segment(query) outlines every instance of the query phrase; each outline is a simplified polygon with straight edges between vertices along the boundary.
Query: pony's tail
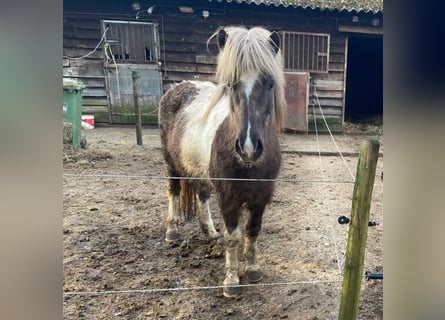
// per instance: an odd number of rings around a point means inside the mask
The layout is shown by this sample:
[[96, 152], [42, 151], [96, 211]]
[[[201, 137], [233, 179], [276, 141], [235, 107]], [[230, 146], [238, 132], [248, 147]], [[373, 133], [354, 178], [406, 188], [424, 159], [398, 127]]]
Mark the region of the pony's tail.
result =
[[197, 206], [197, 202], [195, 189], [193, 185], [189, 180], [185, 179], [181, 179], [180, 182], [179, 210], [183, 214], [185, 221], [190, 221], [196, 214]]

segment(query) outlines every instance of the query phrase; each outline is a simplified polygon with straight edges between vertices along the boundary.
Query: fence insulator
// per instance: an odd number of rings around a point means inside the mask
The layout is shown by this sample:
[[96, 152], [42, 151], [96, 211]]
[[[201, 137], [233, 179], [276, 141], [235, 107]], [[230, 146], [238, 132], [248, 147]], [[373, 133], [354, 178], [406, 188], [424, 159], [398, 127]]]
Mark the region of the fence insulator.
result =
[[351, 221], [350, 220], [348, 217], [344, 216], [340, 216], [338, 219], [338, 223], [341, 224], [347, 224]]
[[364, 274], [366, 275], [366, 279], [369, 281], [370, 280], [383, 279], [383, 273], [371, 272], [368, 271]]
[[[348, 217], [344, 216], [340, 216], [338, 219], [338, 223], [341, 224], [347, 224], [351, 221], [350, 220]], [[379, 222], [375, 221], [369, 221], [368, 224], [368, 226], [372, 227], [380, 225], [379, 224]]]

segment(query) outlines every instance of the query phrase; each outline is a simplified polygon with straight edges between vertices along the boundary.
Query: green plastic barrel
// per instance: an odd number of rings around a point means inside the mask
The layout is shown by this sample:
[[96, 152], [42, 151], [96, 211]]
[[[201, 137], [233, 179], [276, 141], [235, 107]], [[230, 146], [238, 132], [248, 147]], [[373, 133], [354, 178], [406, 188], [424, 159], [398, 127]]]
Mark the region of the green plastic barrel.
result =
[[63, 121], [67, 122], [72, 124], [72, 143], [74, 147], [79, 147], [81, 139], [81, 119], [82, 97], [82, 92], [85, 86], [80, 80], [68, 78], [63, 78]]

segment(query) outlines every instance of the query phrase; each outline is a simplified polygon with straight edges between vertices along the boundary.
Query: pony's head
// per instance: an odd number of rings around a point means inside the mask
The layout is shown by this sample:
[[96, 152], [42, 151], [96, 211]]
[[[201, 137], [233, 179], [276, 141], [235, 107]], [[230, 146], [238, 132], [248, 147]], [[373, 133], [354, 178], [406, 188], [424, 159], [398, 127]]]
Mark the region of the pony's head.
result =
[[285, 83], [280, 48], [280, 39], [278, 34], [259, 27], [248, 29], [241, 27], [228, 27], [218, 30], [215, 34], [220, 51], [216, 71], [216, 79], [224, 88], [225, 92], [230, 98], [231, 120], [238, 132], [234, 144], [235, 151], [243, 162], [250, 164], [260, 160], [267, 145], [269, 137], [282, 127], [286, 105], [284, 94], [284, 87]]

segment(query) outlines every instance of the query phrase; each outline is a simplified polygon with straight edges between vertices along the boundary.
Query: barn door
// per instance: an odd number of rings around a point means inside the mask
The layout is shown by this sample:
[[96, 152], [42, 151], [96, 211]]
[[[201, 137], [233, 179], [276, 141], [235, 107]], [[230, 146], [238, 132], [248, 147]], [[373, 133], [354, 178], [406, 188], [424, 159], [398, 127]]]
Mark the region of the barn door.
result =
[[308, 132], [308, 109], [309, 89], [310, 73], [321, 74], [327, 74], [329, 69], [330, 35], [323, 33], [314, 33], [287, 31], [282, 31], [283, 60], [287, 85], [286, 92], [286, 97], [288, 105], [288, 119], [287, 126], [290, 130]]
[[288, 105], [287, 120], [286, 128], [293, 131], [304, 132], [308, 132], [308, 108], [309, 86], [309, 73], [303, 72], [285, 72], [286, 82], [285, 96]]
[[[118, 21], [114, 20], [103, 20], [102, 27], [105, 32], [104, 47], [104, 65], [109, 102], [110, 122], [115, 123], [135, 123], [135, 114], [134, 101], [135, 97], [133, 88], [136, 86], [138, 103], [142, 112], [142, 123], [157, 123], [158, 106], [162, 91], [162, 84], [159, 60], [159, 41], [157, 24], [150, 22]], [[136, 83], [132, 76], [134, 71], [137, 77]]]

